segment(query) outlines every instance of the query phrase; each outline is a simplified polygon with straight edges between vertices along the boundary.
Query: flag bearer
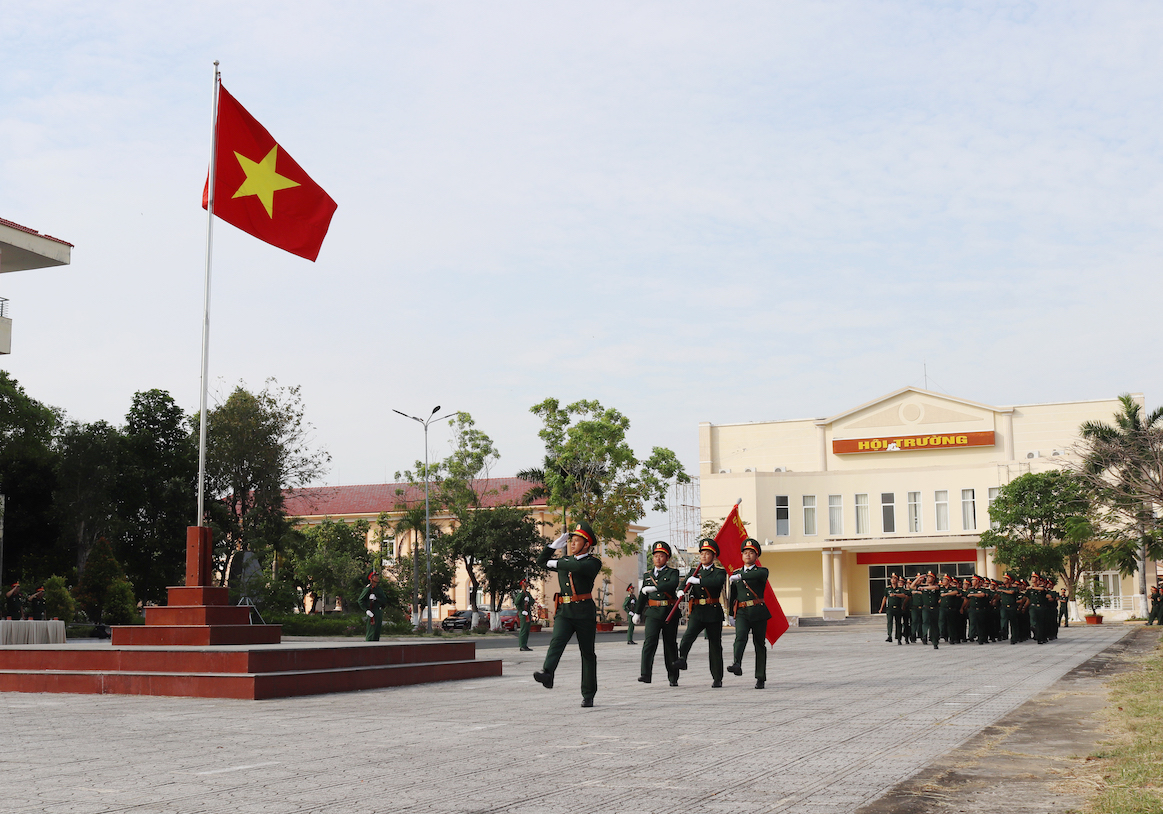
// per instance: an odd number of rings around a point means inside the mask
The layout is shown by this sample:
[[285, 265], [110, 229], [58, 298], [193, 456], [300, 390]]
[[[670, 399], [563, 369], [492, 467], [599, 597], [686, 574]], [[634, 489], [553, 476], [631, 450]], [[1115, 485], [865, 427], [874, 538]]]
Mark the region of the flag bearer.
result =
[[771, 615], [764, 602], [764, 592], [769, 574], [768, 570], [757, 563], [761, 550], [760, 544], [754, 538], [748, 538], [741, 544], [742, 567], [730, 576], [731, 598], [730, 605], [734, 613], [736, 635], [734, 645], [733, 662], [727, 670], [738, 676], [742, 675], [741, 661], [750, 635], [754, 644], [756, 689], [764, 689], [766, 677], [766, 647], [765, 634], [767, 622]]

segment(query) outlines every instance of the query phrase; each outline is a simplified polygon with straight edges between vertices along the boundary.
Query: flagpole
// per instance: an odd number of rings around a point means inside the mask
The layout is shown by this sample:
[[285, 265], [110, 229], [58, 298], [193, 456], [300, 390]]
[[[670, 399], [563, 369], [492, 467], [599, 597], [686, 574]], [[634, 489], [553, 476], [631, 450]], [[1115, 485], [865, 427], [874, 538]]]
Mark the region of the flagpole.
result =
[[207, 231], [203, 329], [202, 334], [202, 353], [199, 425], [199, 465], [197, 491], [197, 514], [195, 526], [205, 525], [204, 504], [204, 494], [206, 463], [208, 368], [213, 228], [216, 172], [218, 102], [220, 82], [219, 60], [214, 63], [214, 87], [212, 113], [212, 133], [207, 195]]

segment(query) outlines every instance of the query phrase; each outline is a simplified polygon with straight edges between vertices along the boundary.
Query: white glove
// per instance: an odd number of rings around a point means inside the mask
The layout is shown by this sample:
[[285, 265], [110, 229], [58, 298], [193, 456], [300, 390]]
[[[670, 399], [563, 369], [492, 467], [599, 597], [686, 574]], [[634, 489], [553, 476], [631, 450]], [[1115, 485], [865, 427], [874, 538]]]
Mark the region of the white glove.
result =
[[637, 613], [632, 613], [631, 617], [633, 621], [636, 625], [641, 623], [641, 616]]
[[730, 627], [734, 627], [735, 625], [735, 617], [731, 616], [727, 617], [728, 626]]
[[685, 594], [684, 590], [680, 589], [676, 592], [676, 598], [681, 600], [684, 596]]
[[657, 588], [654, 586], [644, 586], [641, 592], [644, 594], [651, 594], [657, 591]]
[[569, 537], [569, 533], [564, 533], [549, 547], [559, 550], [564, 549], [568, 543]]
[[370, 610], [369, 610], [365, 612], [365, 613], [368, 618], [374, 618], [374, 613]]
[[374, 593], [370, 593], [369, 595], [369, 599], [373, 601], [376, 599], [376, 595]]
[[690, 576], [686, 581], [686, 585], [697, 585], [701, 584], [701, 579], [694, 576]]
[[521, 614], [523, 616], [529, 616], [529, 613], [526, 611], [522, 611]]
[[558, 559], [552, 559], [548, 560], [546, 564], [548, 569], [556, 569], [558, 563]]
[[734, 572], [730, 577], [730, 582], [735, 582], [739, 580], [742, 576], [740, 572]]

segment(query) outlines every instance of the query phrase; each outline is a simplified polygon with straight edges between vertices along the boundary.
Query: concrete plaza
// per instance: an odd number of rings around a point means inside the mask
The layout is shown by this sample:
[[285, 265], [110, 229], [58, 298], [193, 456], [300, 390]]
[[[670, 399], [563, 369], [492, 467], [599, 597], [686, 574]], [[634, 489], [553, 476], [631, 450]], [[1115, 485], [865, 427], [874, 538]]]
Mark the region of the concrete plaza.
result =
[[520, 653], [511, 637], [486, 637], [477, 657], [504, 659], [503, 677], [260, 702], [154, 697], [0, 693], [4, 745], [0, 753], [0, 812], [76, 813], [123, 812], [528, 812], [575, 814], [582, 812], [850, 812], [874, 800], [1124, 636], [1130, 628], [1119, 625], [1064, 628], [1057, 642], [928, 647], [885, 643], [881, 625], [791, 629], [769, 653], [767, 689], [754, 690], [750, 655], [742, 678], [727, 674], [723, 689], [711, 690], [704, 642], [697, 642], [678, 688], [669, 688], [658, 652], [653, 685], [638, 684], [639, 648], [625, 645], [624, 635], [598, 637], [599, 691], [594, 709], [580, 709], [579, 666], [575, 645], [566, 651], [554, 689], [546, 691], [530, 677], [544, 655], [544, 637], [534, 637], [535, 653]]

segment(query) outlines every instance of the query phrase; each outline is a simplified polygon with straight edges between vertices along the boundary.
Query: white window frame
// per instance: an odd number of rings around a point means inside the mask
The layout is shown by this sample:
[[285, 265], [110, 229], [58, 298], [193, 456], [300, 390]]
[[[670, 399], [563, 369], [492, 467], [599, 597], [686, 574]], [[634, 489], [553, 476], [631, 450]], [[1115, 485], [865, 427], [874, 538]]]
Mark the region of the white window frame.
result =
[[987, 514], [990, 518], [990, 530], [997, 531], [1000, 527], [1000, 523], [992, 519], [992, 515], [989, 511], [992, 506], [992, 504], [1000, 494], [1000, 487], [988, 487], [987, 508]]
[[817, 528], [816, 495], [802, 495], [803, 519], [803, 534], [806, 536], [816, 536], [817, 532]]
[[856, 534], [869, 534], [869, 514], [868, 493], [857, 493], [855, 497]]
[[922, 530], [922, 504], [921, 506], [922, 494], [920, 491], [910, 491], [906, 493], [907, 507], [907, 526], [906, 531], [909, 533], [920, 533]]
[[[790, 536], [790, 500], [788, 495], [775, 495], [776, 522], [775, 537], [785, 537]], [[782, 519], [783, 526], [781, 528], [781, 509], [784, 515]], [[780, 503], [781, 499], [783, 503], [781, 507]]]
[[839, 536], [843, 534], [843, 510], [842, 495], [837, 494], [828, 496], [829, 522], [829, 536]]
[[[973, 488], [962, 488], [961, 493], [962, 523], [964, 531], [976, 531], [977, 527], [976, 522], [976, 490]], [[966, 496], [968, 492], [968, 499]]]
[[[884, 493], [880, 493], [881, 501], [881, 507], [882, 533], [887, 534], [892, 534], [896, 532], [895, 509], [895, 492], [891, 493]], [[886, 497], [892, 498], [890, 502], [885, 502]]]
[[934, 490], [935, 531], [949, 531], [949, 518], [948, 490]]

